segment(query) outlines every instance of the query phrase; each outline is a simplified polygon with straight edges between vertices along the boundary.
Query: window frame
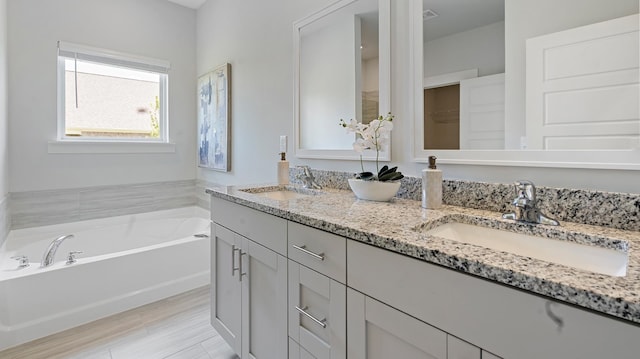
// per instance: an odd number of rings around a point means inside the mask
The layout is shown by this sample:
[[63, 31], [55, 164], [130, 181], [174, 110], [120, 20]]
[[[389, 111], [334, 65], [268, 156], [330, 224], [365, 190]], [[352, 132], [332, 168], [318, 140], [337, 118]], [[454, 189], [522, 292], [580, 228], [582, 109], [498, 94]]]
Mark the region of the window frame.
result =
[[[175, 146], [169, 142], [169, 124], [168, 111], [169, 73], [170, 65], [168, 61], [150, 58], [104, 49], [66, 42], [59, 41], [57, 57], [57, 133], [55, 141], [49, 141], [49, 153], [93, 152], [98, 153], [153, 152], [175, 152]], [[159, 90], [159, 97], [160, 107], [158, 112], [159, 132], [159, 138], [90, 137], [66, 136], [65, 101], [65, 60], [69, 58], [92, 62], [103, 65], [120, 67], [128, 69], [147, 71], [160, 75]]]

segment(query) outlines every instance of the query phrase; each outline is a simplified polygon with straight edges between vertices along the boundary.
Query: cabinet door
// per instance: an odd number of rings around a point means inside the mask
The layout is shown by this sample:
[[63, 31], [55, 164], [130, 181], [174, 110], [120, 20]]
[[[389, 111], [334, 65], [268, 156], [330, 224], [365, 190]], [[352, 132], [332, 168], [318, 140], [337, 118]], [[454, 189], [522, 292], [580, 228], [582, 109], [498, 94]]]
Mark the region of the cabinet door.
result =
[[482, 354], [481, 358], [484, 359], [503, 359], [489, 352], [482, 350]]
[[212, 230], [211, 257], [212, 261], [211, 270], [211, 324], [235, 352], [239, 354], [241, 350], [241, 284], [238, 264], [241, 247], [240, 237], [226, 228], [214, 223]]
[[288, 359], [316, 359], [308, 352], [303, 348], [301, 348], [299, 344], [294, 341], [293, 339], [289, 338], [289, 355]]
[[248, 239], [242, 237], [242, 252], [239, 260], [243, 272], [242, 285], [242, 358], [273, 359], [279, 359], [286, 358], [288, 350], [287, 327], [287, 262], [286, 258], [267, 248]]
[[418, 359], [430, 358], [437, 359], [447, 359], [447, 334], [429, 325], [395, 309], [362, 294], [348, 287], [347, 292], [347, 320], [348, 336], [347, 350], [349, 359], [385, 359], [389, 358]]
[[456, 337], [451, 335], [447, 335], [447, 341], [448, 355], [447, 359], [481, 359], [481, 349], [467, 342]]
[[289, 260], [289, 336], [316, 359], [334, 359], [345, 358], [346, 352], [346, 286], [342, 284], [293, 261]]

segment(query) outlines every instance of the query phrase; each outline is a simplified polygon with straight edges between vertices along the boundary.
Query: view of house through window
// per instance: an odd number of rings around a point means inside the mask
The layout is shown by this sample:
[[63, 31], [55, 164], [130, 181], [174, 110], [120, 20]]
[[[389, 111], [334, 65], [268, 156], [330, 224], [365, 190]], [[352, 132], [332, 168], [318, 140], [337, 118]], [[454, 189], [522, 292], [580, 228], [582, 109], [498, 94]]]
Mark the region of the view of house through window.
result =
[[160, 100], [160, 74], [151, 72], [66, 58], [65, 61], [64, 112], [66, 136], [97, 137], [141, 138], [160, 138], [159, 124]]

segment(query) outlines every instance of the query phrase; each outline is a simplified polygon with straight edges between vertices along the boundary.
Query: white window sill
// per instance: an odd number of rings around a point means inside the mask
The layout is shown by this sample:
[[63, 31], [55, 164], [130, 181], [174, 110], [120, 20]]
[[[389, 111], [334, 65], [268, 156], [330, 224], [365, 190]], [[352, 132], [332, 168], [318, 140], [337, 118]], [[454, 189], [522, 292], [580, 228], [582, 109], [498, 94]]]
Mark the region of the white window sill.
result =
[[108, 141], [84, 141], [62, 140], [48, 142], [48, 153], [53, 154], [126, 154], [149, 153], [175, 153], [175, 143], [148, 142]]

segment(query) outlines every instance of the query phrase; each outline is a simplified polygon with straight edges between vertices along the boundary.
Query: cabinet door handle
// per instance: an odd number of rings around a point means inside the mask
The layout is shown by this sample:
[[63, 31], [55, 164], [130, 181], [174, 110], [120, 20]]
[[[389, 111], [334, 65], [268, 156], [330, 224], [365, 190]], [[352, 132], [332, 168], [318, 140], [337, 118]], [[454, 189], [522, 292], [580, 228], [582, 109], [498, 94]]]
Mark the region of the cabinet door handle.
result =
[[292, 245], [292, 247], [306, 254], [311, 256], [316, 259], [320, 261], [323, 261], [325, 258], [324, 253], [317, 254], [306, 249], [306, 245], [299, 246], [295, 245]]
[[245, 270], [243, 273], [242, 269], [243, 267], [243, 263], [242, 258], [248, 253], [246, 252], [242, 252], [239, 248], [239, 268], [238, 266], [239, 274], [239, 279], [240, 283], [242, 281], [242, 277], [246, 275], [247, 274]]
[[313, 316], [307, 312], [305, 311], [309, 308], [306, 306], [302, 308], [295, 306], [295, 309], [302, 314], [306, 316], [312, 320], [323, 328], [326, 328], [326, 318], [320, 320]]
[[232, 265], [232, 276], [234, 276], [235, 272], [235, 271], [239, 271], [241, 268], [241, 261], [239, 267], [236, 267], [235, 262], [235, 252], [238, 251], [241, 253], [241, 250], [237, 247], [234, 245], [232, 245], [232, 250], [231, 254], [232, 258], [232, 262], [231, 267]]

